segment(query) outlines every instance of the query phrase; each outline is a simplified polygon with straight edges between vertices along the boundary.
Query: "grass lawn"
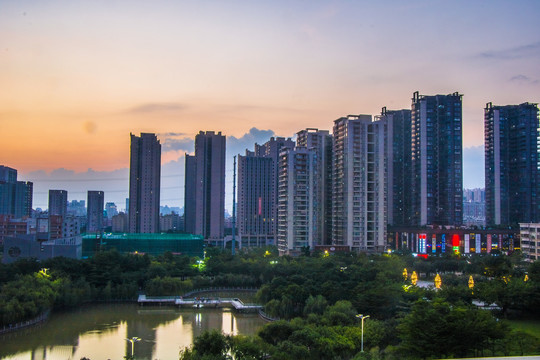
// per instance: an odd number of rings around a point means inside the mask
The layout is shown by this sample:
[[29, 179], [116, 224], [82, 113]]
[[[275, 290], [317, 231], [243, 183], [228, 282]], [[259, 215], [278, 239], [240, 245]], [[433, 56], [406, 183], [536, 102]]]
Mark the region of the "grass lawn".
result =
[[523, 331], [535, 337], [540, 338], [540, 319], [515, 319], [506, 321], [510, 326], [510, 327], [514, 329]]

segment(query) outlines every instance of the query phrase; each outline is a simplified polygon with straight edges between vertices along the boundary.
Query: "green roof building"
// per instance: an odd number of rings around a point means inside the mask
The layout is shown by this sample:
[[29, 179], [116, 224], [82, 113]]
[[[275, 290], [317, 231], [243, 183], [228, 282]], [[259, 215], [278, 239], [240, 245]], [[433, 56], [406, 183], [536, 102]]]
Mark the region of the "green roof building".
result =
[[187, 234], [168, 234], [118, 233], [106, 233], [101, 236], [98, 234], [83, 234], [82, 257], [85, 258], [92, 257], [95, 252], [115, 249], [122, 253], [134, 253], [147, 254], [155, 256], [161, 255], [166, 252], [171, 252], [175, 254], [187, 255], [191, 257], [198, 257], [202, 258], [204, 255], [204, 240], [202, 236]]

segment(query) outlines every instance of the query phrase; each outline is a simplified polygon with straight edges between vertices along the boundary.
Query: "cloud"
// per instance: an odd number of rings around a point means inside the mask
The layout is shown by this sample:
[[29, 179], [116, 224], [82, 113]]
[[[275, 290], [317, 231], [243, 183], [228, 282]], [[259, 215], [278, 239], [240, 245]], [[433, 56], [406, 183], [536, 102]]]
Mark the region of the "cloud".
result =
[[249, 130], [250, 131], [239, 138], [232, 136], [227, 136], [227, 147], [228, 157], [233, 156], [239, 154], [245, 154], [246, 149], [253, 151], [255, 143], [262, 144], [268, 141], [271, 137], [275, 136], [274, 131], [270, 130], [261, 130], [254, 127]]
[[127, 110], [127, 113], [134, 114], [149, 114], [161, 112], [177, 112], [185, 110], [187, 108], [186, 104], [170, 102], [172, 103], [148, 103], [137, 106]]
[[485, 181], [484, 162], [485, 160], [484, 145], [478, 145], [480, 146], [465, 147], [463, 150], [463, 187], [468, 189], [477, 188], [485, 188]]
[[514, 82], [522, 84], [536, 84], [540, 83], [540, 81], [536, 79], [533, 79], [527, 76], [520, 74], [514, 76], [509, 79], [510, 82]]
[[533, 43], [510, 48], [499, 50], [486, 51], [479, 54], [479, 57], [486, 59], [504, 60], [522, 58], [527, 57], [531, 57], [540, 56], [540, 42], [535, 42], [537, 43]]
[[161, 136], [160, 140], [162, 144], [162, 152], [175, 151], [182, 150], [186, 152], [193, 152], [194, 148], [194, 139], [187, 137], [171, 136], [165, 137]]

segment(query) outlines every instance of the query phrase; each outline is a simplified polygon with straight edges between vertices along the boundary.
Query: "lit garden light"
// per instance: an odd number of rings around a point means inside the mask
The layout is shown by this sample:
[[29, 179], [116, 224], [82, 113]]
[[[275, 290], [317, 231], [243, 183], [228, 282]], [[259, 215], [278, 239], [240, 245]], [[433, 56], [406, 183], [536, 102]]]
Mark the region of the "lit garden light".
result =
[[403, 277], [405, 282], [408, 278], [408, 275], [407, 268], [404, 268], [403, 273]]
[[359, 314], [355, 316], [360, 319], [361, 319], [361, 352], [364, 352], [363, 347], [364, 341], [363, 341], [364, 323], [364, 319], [366, 319], [370, 317], [370, 315], [367, 315]]
[[474, 281], [472, 276], [471, 274], [469, 278], [468, 285], [469, 289], [473, 290], [474, 286]]
[[416, 271], [413, 271], [412, 275], [411, 276], [411, 281], [412, 285], [416, 286], [418, 278]]
[[137, 342], [141, 341], [141, 338], [137, 337], [133, 337], [131, 338], [126, 338], [125, 340], [129, 341], [131, 344], [131, 355], [134, 359], [134, 346], [135, 342]]
[[436, 289], [440, 289], [442, 284], [442, 280], [439, 274], [437, 274], [435, 278], [434, 282]]

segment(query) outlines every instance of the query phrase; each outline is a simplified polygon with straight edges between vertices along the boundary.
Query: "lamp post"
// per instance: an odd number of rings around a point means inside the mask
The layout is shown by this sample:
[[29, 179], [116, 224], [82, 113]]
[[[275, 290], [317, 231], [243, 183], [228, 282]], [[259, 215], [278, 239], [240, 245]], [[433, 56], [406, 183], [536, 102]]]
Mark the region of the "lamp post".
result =
[[364, 319], [371, 317], [368, 315], [359, 314], [355, 316], [360, 319], [361, 319], [361, 352], [364, 352], [363, 347], [363, 335], [364, 323]]
[[142, 339], [137, 337], [133, 337], [131, 338], [126, 338], [125, 340], [129, 341], [131, 344], [131, 355], [133, 359], [134, 357], [134, 343], [139, 341]]

